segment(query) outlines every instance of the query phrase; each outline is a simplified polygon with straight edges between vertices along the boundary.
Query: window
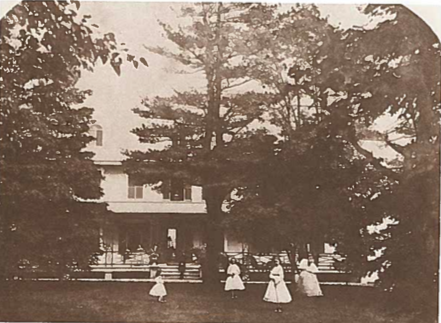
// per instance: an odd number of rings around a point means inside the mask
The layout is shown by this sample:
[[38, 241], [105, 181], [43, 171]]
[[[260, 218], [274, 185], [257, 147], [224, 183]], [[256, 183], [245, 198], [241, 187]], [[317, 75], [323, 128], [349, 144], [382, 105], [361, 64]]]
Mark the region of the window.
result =
[[128, 198], [131, 199], [142, 199], [143, 197], [143, 187], [141, 186], [129, 186], [128, 194]]
[[131, 199], [143, 199], [143, 184], [139, 181], [134, 178], [129, 176], [128, 194], [128, 198]]
[[103, 128], [99, 125], [95, 124], [90, 127], [90, 132], [89, 130], [90, 135], [94, 137], [95, 138], [95, 142], [94, 140], [96, 146], [103, 146]]
[[187, 200], [191, 201], [191, 186], [186, 184], [181, 180], [177, 179], [173, 179], [164, 182], [162, 187], [163, 199], [174, 201], [183, 201]]

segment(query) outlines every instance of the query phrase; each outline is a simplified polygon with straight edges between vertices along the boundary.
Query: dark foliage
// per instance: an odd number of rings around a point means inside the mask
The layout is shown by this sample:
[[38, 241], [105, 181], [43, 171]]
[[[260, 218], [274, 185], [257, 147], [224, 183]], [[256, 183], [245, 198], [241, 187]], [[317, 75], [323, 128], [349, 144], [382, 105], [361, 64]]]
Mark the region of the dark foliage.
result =
[[1, 21], [1, 33], [0, 50], [1, 55], [0, 168], [0, 202], [1, 206], [0, 225], [0, 247], [2, 251], [2, 275], [8, 275], [15, 270], [18, 263], [64, 272], [73, 266], [87, 267], [92, 255], [98, 251], [98, 219], [105, 211], [105, 205], [93, 202], [100, 198], [102, 193], [100, 187], [101, 173], [92, 160], [93, 154], [83, 150], [93, 138], [88, 133], [93, 109], [79, 106], [91, 92], [78, 90], [75, 86], [83, 69], [92, 70], [98, 59], [109, 63], [119, 75], [123, 50], [111, 32], [102, 38], [96, 38], [93, 33], [93, 26], [89, 23], [90, 16], [78, 17], [79, 1], [25, 1], [15, 6]]

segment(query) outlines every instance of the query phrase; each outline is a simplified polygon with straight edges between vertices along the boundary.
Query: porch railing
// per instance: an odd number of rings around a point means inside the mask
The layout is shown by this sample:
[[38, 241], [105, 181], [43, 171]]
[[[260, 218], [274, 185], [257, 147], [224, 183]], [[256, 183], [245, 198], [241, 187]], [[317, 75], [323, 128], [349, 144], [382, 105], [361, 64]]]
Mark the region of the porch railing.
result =
[[[230, 259], [234, 258], [238, 264], [242, 267], [244, 271], [257, 272], [266, 272], [272, 269], [274, 258], [279, 259], [286, 272], [292, 272], [291, 260], [287, 252], [275, 253], [251, 253], [247, 251], [239, 251], [237, 252], [224, 252], [219, 255], [219, 267], [220, 271], [224, 271], [228, 266]], [[117, 266], [130, 267], [148, 266], [152, 264], [151, 258], [149, 254], [140, 252], [121, 254], [115, 251], [105, 251], [98, 258], [97, 265], [107, 267], [113, 267]], [[345, 271], [339, 265], [345, 259], [327, 253], [326, 257], [320, 254], [318, 264], [319, 270], [327, 271], [332, 270]], [[160, 255], [158, 262], [162, 264], [167, 263], [177, 264], [179, 259], [172, 259], [165, 255]], [[187, 255], [190, 257], [186, 261], [187, 264], [200, 264], [202, 259], [194, 255]]]
[[221, 260], [220, 263], [221, 270], [227, 268], [230, 259], [234, 258], [238, 264], [240, 264], [245, 271], [262, 272], [266, 272], [272, 269], [274, 259], [277, 258], [281, 261], [281, 265], [284, 267], [285, 271], [289, 272], [292, 270], [290, 261], [289, 256], [286, 252], [276, 253], [251, 253], [247, 251], [240, 251], [238, 252], [225, 252], [220, 255]]
[[111, 267], [117, 265], [137, 266], [146, 265], [150, 265], [151, 261], [150, 256], [146, 253], [131, 253], [121, 254], [115, 251], [104, 251], [102, 255], [98, 256], [97, 264], [102, 266]]

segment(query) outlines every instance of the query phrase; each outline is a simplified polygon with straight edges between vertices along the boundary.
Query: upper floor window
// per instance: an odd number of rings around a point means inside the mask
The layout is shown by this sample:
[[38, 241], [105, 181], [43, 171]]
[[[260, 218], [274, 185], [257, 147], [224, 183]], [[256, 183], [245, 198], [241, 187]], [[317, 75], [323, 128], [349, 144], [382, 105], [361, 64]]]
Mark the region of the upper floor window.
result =
[[90, 133], [95, 139], [95, 145], [98, 146], [103, 146], [103, 130], [102, 126], [95, 124], [90, 127]]
[[165, 181], [162, 186], [163, 199], [167, 200], [176, 201], [181, 201], [190, 200], [191, 202], [191, 186], [186, 184], [181, 180], [177, 179], [173, 179], [171, 180]]
[[128, 198], [131, 199], [143, 199], [143, 184], [134, 178], [129, 176], [128, 194]]

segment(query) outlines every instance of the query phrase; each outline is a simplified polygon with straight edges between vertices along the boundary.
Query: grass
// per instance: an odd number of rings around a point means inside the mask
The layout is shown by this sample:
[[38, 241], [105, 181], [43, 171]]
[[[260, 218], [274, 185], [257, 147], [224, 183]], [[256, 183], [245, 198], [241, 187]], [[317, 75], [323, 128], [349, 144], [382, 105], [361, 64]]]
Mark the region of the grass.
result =
[[222, 291], [221, 285], [211, 289], [201, 284], [166, 284], [168, 294], [167, 303], [159, 303], [147, 294], [153, 283], [78, 282], [10, 282], [0, 290], [0, 321], [13, 321], [28, 322], [33, 321], [110, 322], [248, 322], [349, 323], [416, 323], [435, 322], [436, 318], [418, 317], [413, 313], [393, 312], [388, 310], [382, 298], [371, 288], [329, 286], [323, 288], [326, 297], [310, 299], [294, 295], [294, 301], [284, 307], [284, 313], [274, 313], [274, 305], [262, 301], [266, 285], [248, 285], [246, 291], [239, 295], [239, 299], [235, 300], [230, 299], [228, 294]]

